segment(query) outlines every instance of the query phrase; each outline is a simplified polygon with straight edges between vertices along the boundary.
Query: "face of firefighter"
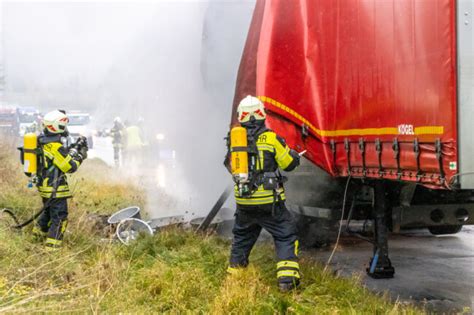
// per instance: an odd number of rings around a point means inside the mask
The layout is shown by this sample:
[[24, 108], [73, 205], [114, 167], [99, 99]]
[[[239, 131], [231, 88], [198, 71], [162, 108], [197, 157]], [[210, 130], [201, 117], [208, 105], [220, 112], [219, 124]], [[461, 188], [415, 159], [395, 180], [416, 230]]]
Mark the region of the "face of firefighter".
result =
[[261, 120], [258, 120], [256, 119], [252, 116], [249, 121], [241, 123], [242, 127], [243, 127], [249, 130], [255, 130], [259, 129], [264, 126], [265, 126], [265, 119]]

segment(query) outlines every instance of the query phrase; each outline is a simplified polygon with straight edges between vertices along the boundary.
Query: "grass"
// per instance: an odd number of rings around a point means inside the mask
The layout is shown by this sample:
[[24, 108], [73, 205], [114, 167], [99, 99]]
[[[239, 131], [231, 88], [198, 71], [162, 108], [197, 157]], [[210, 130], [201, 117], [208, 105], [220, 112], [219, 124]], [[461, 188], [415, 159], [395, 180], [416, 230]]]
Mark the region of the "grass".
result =
[[[277, 314], [374, 314], [412, 314], [421, 312], [409, 306], [390, 302], [386, 296], [375, 295], [363, 287], [357, 278], [345, 279], [323, 271], [323, 267], [310, 261], [302, 261], [303, 284], [300, 290], [289, 294], [281, 294], [275, 286], [275, 265], [273, 249], [270, 245], [260, 245], [253, 251], [249, 268], [231, 276], [225, 273], [230, 243], [213, 235], [197, 235], [189, 230], [178, 228], [164, 229], [152, 237], [143, 237], [132, 246], [126, 247], [112, 241], [102, 240], [94, 231], [87, 219], [88, 213], [109, 213], [116, 209], [135, 204], [143, 207], [146, 203], [140, 189], [130, 184], [97, 159], [86, 162], [71, 182], [75, 190], [75, 197], [70, 204], [70, 227], [66, 236], [65, 247], [58, 252], [46, 252], [41, 243], [35, 242], [30, 235], [29, 227], [19, 233], [0, 227], [0, 312], [37, 312], [144, 313]], [[0, 146], [0, 208], [7, 207], [12, 208], [25, 219], [41, 205], [35, 190], [26, 189], [26, 177], [22, 176], [20, 166], [12, 157], [12, 150]]]

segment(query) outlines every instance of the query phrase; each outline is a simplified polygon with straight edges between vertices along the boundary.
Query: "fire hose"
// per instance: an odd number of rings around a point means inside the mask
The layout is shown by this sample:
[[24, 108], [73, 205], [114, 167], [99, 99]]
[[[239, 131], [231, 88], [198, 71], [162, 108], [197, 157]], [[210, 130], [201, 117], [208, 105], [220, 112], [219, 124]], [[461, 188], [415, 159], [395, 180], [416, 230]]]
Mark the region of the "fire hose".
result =
[[5, 213], [9, 215], [14, 221], [16, 225], [12, 226], [11, 228], [20, 230], [21, 229], [27, 226], [37, 219], [49, 205], [50, 201], [49, 199], [44, 205], [41, 210], [34, 214], [31, 218], [27, 220], [22, 223], [20, 223], [18, 219], [11, 209], [5, 208], [0, 211], [1, 213]]
[[36, 213], [30, 218], [22, 223], [20, 223], [18, 219], [11, 209], [5, 208], [0, 211], [1, 213], [5, 213], [9, 215], [14, 221], [16, 225], [12, 226], [11, 228], [20, 230], [21, 229], [27, 226], [36, 220], [45, 210], [51, 204], [52, 200], [56, 197], [56, 193], [58, 188], [58, 184], [63, 175], [62, 175], [58, 177], [57, 174], [57, 169], [55, 169], [56, 174], [55, 175], [55, 179], [53, 183], [53, 192], [52, 190], [51, 198], [46, 201], [41, 209], [41, 210]]

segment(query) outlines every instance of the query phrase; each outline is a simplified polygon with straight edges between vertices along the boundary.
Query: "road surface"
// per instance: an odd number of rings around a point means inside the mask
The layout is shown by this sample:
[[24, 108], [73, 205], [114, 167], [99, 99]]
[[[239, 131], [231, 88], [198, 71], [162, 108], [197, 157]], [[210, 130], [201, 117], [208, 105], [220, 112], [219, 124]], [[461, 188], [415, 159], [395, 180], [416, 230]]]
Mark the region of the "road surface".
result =
[[[347, 236], [342, 238], [340, 244], [331, 264], [335, 271], [347, 277], [358, 272], [367, 287], [378, 292], [388, 291], [392, 298], [413, 302], [419, 305], [425, 305], [428, 309], [438, 312], [446, 312], [453, 309], [462, 310], [468, 307], [474, 310], [474, 227], [468, 225], [460, 233], [449, 236], [433, 236], [426, 230], [418, 230], [390, 236], [389, 244], [390, 258], [396, 270], [395, 278], [391, 279], [372, 279], [364, 273], [372, 252], [372, 245], [359, 239]], [[326, 263], [331, 251], [329, 247], [325, 249], [310, 251], [310, 255], [322, 263]]]

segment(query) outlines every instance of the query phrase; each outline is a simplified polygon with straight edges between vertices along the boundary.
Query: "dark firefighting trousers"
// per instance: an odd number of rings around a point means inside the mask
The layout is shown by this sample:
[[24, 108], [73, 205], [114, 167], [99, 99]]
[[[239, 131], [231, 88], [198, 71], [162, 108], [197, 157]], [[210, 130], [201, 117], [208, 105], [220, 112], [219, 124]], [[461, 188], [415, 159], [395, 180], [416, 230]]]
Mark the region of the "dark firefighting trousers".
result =
[[120, 161], [121, 150], [121, 146], [119, 144], [115, 144], [113, 145], [114, 155], [114, 160], [116, 165], [118, 165]]
[[43, 204], [46, 206], [43, 212], [37, 221], [37, 225], [41, 233], [47, 234], [46, 246], [52, 248], [56, 248], [61, 246], [63, 238], [67, 225], [68, 209], [67, 198], [54, 198], [50, 199], [46, 198], [43, 198]]
[[235, 218], [235, 222], [233, 232], [234, 237], [231, 250], [229, 272], [233, 272], [236, 268], [248, 266], [248, 257], [263, 228], [273, 236], [278, 261], [277, 266], [277, 278], [280, 283], [299, 283], [300, 274], [299, 274], [298, 253], [298, 242], [296, 232], [296, 226], [293, 215], [286, 208], [284, 202], [280, 202], [275, 204], [274, 214], [272, 216], [272, 205], [255, 206], [249, 207], [238, 206]]

